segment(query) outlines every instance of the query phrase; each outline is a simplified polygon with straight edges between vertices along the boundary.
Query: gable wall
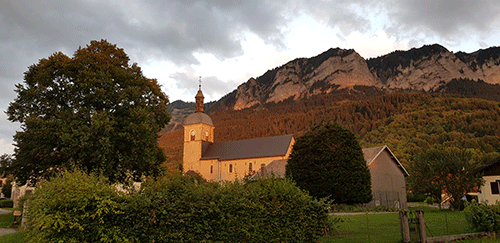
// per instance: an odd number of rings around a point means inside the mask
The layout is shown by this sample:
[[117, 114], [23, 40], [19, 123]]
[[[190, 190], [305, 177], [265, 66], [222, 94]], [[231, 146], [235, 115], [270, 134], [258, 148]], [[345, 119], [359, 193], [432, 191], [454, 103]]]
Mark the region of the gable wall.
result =
[[498, 200], [500, 203], [500, 194], [492, 194], [490, 183], [493, 182], [497, 182], [495, 181], [500, 180], [500, 175], [494, 175], [492, 176], [483, 176], [484, 182], [483, 186], [481, 186], [479, 191], [478, 194], [478, 199], [479, 203], [487, 203], [488, 205], [492, 205], [496, 203]]
[[[243, 179], [246, 175], [253, 174], [261, 169], [262, 165], [266, 166], [269, 163], [274, 160], [288, 159], [292, 151], [293, 145], [295, 141], [292, 137], [292, 140], [285, 155], [283, 156], [277, 156], [254, 158], [237, 159], [233, 160], [218, 161], [217, 159], [205, 160], [199, 160], [196, 164], [195, 162], [194, 170], [198, 173], [204, 178], [208, 180], [219, 181], [225, 180], [230, 181], [237, 179]], [[229, 168], [232, 164], [232, 172], [229, 172]], [[248, 170], [250, 169], [250, 162], [252, 165], [252, 171]], [[212, 168], [212, 174], [211, 171], [211, 166]]]
[[381, 205], [390, 207], [394, 207], [406, 208], [406, 193], [405, 178], [403, 172], [397, 167], [396, 162], [390, 155], [390, 154], [387, 150], [383, 150], [377, 158], [372, 163], [368, 168], [370, 170], [372, 186], [372, 192], [374, 200], [367, 205], [372, 207]]

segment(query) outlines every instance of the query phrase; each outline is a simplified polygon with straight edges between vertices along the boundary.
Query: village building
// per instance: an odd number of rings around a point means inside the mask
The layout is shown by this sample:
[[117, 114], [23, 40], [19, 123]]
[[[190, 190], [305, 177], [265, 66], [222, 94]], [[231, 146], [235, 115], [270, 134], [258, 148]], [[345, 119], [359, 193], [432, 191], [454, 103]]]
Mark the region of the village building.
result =
[[480, 168], [478, 172], [482, 174], [482, 177], [484, 182], [483, 186], [479, 187], [477, 195], [479, 203], [491, 205], [495, 204], [500, 201], [500, 156], [491, 163]]
[[[185, 119], [184, 128], [183, 172], [188, 174], [197, 173], [205, 179], [215, 181], [229, 181], [242, 178], [250, 174], [253, 178], [275, 176], [284, 178], [286, 165], [295, 141], [293, 135], [287, 135], [243, 140], [219, 142], [214, 142], [214, 132], [215, 128], [210, 117], [204, 113], [203, 103], [204, 97], [200, 87], [196, 97], [196, 111]], [[368, 207], [383, 206], [398, 208], [407, 208], [405, 177], [409, 175], [407, 171], [386, 145], [377, 147], [363, 149], [364, 157], [371, 174], [373, 200], [367, 204]]]

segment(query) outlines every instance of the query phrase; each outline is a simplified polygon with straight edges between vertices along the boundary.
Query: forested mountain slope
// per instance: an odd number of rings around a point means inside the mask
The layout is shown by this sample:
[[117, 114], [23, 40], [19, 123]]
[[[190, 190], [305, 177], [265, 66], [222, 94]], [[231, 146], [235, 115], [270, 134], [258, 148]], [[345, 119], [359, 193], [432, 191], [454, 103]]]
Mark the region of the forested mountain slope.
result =
[[[306, 99], [295, 100], [289, 99], [279, 103], [271, 103], [254, 108], [244, 109], [236, 111], [224, 111], [220, 110], [209, 113], [215, 125], [215, 141], [226, 141], [280, 135], [292, 133], [299, 136], [312, 125], [324, 121], [332, 121], [337, 122], [349, 128], [358, 136], [363, 147], [367, 147], [386, 144], [390, 147], [403, 164], [409, 163], [411, 156], [424, 148], [439, 144], [473, 149], [477, 154], [500, 153], [500, 107], [498, 102], [479, 99], [465, 98], [455, 95], [439, 94], [405, 93], [385, 94], [366, 91], [373, 88], [360, 86], [353, 89], [345, 89], [345, 94], [334, 93], [314, 96]], [[176, 169], [182, 161], [182, 129], [172, 132], [162, 133], [159, 142], [169, 157], [169, 167]], [[373, 97], [367, 99], [365, 93], [374, 93]], [[363, 94], [357, 98], [356, 94]]]

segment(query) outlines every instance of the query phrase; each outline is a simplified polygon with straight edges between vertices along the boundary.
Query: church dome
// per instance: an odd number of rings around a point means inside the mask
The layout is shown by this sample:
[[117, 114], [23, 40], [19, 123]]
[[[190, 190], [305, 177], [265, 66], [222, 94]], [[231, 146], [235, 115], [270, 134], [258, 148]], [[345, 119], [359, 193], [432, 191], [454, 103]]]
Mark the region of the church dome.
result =
[[184, 124], [184, 125], [188, 125], [201, 123], [213, 126], [213, 123], [211, 118], [206, 114], [202, 112], [196, 112], [191, 114], [185, 119]]

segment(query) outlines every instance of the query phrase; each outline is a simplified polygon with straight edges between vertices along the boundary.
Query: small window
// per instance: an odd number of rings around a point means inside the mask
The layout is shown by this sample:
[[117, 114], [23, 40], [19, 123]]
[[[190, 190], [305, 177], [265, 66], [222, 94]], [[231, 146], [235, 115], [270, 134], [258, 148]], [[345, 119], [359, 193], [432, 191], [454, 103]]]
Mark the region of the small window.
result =
[[261, 165], [261, 169], [263, 169], [266, 165], [263, 163]]
[[191, 130], [190, 136], [190, 140], [193, 141], [195, 140], [195, 131], [193, 130]]
[[231, 163], [229, 166], [229, 172], [232, 173], [233, 171], [233, 166]]
[[210, 172], [212, 175], [213, 171], [213, 165], [211, 165], [210, 168]]
[[492, 182], [490, 183], [491, 189], [491, 193], [494, 194], [499, 194], [499, 189], [498, 182]]
[[249, 166], [249, 171], [252, 172], [253, 170], [253, 165], [250, 161]]

